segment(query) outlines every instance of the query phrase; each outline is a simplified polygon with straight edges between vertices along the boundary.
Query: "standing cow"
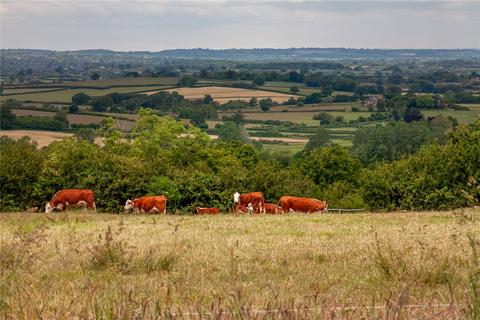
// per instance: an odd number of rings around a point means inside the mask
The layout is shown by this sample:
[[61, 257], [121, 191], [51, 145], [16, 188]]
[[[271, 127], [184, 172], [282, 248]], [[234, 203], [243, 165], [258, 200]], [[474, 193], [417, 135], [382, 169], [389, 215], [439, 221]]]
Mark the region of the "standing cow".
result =
[[322, 212], [327, 210], [328, 206], [327, 202], [311, 198], [306, 198], [286, 196], [282, 196], [279, 201], [280, 205], [285, 212], [304, 212], [309, 213], [318, 212]]
[[234, 197], [234, 202], [235, 204], [239, 204], [243, 206], [248, 208], [252, 208], [254, 213], [265, 213], [265, 203], [264, 196], [262, 192], [255, 192], [243, 194], [238, 194], [240, 193], [236, 192], [233, 197]]
[[197, 207], [196, 210], [196, 214], [203, 215], [203, 214], [216, 215], [220, 213], [220, 212], [219, 208], [211, 208]]
[[96, 209], [94, 198], [94, 194], [92, 190], [86, 189], [65, 189], [59, 191], [54, 195], [52, 200], [48, 202], [45, 207], [45, 213], [51, 213], [55, 209], [65, 211], [70, 206], [86, 206], [90, 209], [95, 211]]
[[167, 198], [163, 194], [159, 196], [146, 196], [134, 199], [135, 200], [127, 200], [125, 204], [124, 210], [127, 212], [133, 209], [137, 213], [153, 213], [166, 214], [166, 204]]
[[282, 207], [276, 205], [271, 203], [265, 203], [265, 212], [268, 214], [280, 214], [284, 212], [282, 208]]

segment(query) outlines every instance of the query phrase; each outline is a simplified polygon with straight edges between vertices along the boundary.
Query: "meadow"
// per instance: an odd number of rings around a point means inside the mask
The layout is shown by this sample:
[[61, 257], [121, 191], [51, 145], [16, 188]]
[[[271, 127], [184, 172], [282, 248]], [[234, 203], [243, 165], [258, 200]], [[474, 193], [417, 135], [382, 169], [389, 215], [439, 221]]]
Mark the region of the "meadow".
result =
[[0, 313], [7, 319], [56, 318], [156, 319], [160, 318], [235, 319], [333, 319], [381, 318], [386, 319], [475, 319], [480, 313], [480, 268], [478, 257], [480, 230], [480, 209], [464, 209], [450, 212], [414, 212], [306, 215], [302, 214], [243, 216], [232, 215], [200, 216], [151, 215], [147, 216], [100, 214], [82, 212], [53, 214], [7, 213], [0, 215], [0, 274], [1, 278]]

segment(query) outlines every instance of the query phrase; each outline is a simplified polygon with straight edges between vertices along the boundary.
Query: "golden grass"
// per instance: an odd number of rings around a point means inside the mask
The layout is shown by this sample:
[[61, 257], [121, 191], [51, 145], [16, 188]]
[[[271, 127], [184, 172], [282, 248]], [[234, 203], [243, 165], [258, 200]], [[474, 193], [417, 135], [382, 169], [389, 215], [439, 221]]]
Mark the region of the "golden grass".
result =
[[[211, 95], [214, 100], [220, 103], [225, 103], [231, 100], [242, 100], [247, 101], [254, 97], [261, 99], [270, 98], [274, 101], [279, 102], [287, 101], [291, 97], [297, 97], [293, 95], [260, 90], [244, 89], [240, 88], [222, 87], [212, 86], [208, 87], [187, 88], [187, 87], [166, 90], [173, 93], [175, 91], [189, 99], [202, 99], [207, 94]], [[154, 91], [144, 93], [146, 94], [153, 94], [159, 92], [158, 90]]]
[[4, 131], [0, 131], [0, 136], [7, 136], [14, 139], [19, 139], [23, 137], [27, 136], [38, 143], [38, 147], [42, 147], [46, 146], [55, 141], [61, 140], [66, 137], [70, 137], [74, 134], [69, 133], [59, 132], [46, 131], [36, 130], [6, 130], [8, 131], [2, 130]]
[[0, 314], [9, 319], [54, 318], [58, 319], [75, 318], [144, 319], [167, 318], [250, 319], [295, 318], [323, 319], [340, 318], [429, 319], [474, 318], [474, 307], [480, 308], [472, 290], [479, 290], [479, 263], [473, 259], [472, 249], [478, 250], [480, 233], [480, 209], [448, 212], [256, 216], [144, 216], [73, 213], [52, 215], [17, 213], [9, 213], [0, 215], [0, 273], [1, 277]]

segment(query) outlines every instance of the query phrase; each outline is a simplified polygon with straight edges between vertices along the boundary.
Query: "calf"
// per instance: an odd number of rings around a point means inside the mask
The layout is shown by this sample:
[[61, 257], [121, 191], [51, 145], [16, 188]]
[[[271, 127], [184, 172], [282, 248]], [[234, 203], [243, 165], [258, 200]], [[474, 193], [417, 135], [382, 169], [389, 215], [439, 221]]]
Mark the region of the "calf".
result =
[[219, 214], [220, 210], [217, 208], [209, 208], [197, 207], [196, 210], [196, 214], [202, 215], [206, 214], [215, 215]]
[[280, 214], [284, 212], [282, 208], [282, 207], [276, 205], [271, 203], [265, 203], [265, 210], [267, 214]]

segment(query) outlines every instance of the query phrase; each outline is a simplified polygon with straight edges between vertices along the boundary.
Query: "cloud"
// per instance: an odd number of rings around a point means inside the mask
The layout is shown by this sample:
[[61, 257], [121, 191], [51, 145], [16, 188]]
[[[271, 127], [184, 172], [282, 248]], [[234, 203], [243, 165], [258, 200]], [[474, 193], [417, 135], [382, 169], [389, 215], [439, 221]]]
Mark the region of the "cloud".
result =
[[0, 4], [1, 26], [1, 47], [27, 47], [61, 49], [106, 48], [125, 50], [156, 50], [172, 48], [205, 47], [221, 48], [238, 47], [279, 47], [308, 46], [331, 47], [335, 46], [392, 48], [407, 47], [411, 48], [430, 47], [480, 47], [480, 1], [421, 1], [417, 0], [403, 1], [299, 1], [229, 1], [223, 0], [199, 1], [84, 0], [80, 1], [64, 0], [3, 0]]

